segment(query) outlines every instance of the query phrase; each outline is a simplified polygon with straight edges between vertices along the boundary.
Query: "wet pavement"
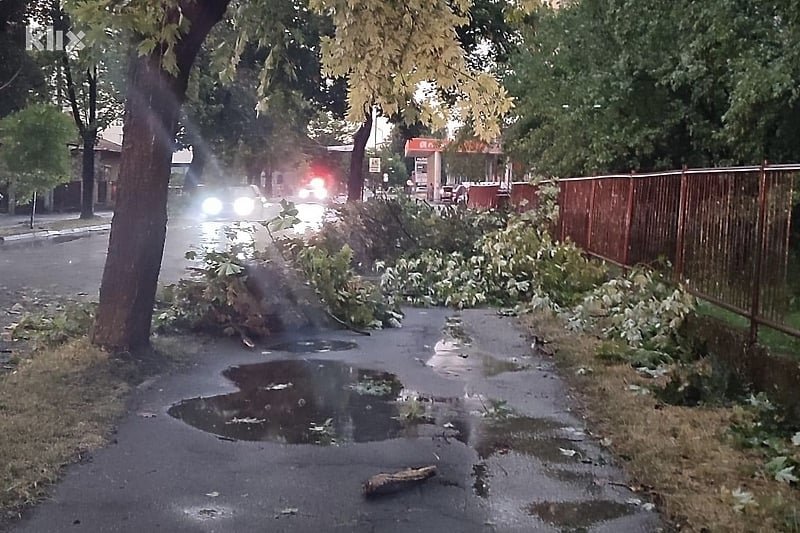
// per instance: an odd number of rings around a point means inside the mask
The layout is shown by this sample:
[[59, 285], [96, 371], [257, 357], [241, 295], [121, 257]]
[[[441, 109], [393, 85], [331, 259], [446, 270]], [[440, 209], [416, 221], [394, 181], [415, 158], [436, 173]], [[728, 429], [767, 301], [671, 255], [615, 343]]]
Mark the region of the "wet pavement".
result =
[[[660, 523], [651, 506], [626, 489], [624, 475], [570, 410], [565, 389], [550, 360], [533, 352], [510, 318], [500, 318], [490, 309], [457, 314], [443, 309], [409, 310], [402, 329], [379, 331], [368, 337], [331, 331], [317, 338], [282, 338], [248, 352], [227, 341], [204, 347], [188, 370], [152, 381], [135, 393], [133, 411], [118, 427], [115, 444], [94, 453], [91, 462], [70, 467], [65, 479], [53, 490], [52, 498], [36, 508], [13, 530], [21, 532], [102, 531], [236, 532], [265, 531], [410, 531], [504, 532], [553, 531], [642, 532], [659, 530]], [[438, 467], [438, 475], [412, 489], [368, 500], [362, 495], [362, 482], [378, 473], [429, 465]]]

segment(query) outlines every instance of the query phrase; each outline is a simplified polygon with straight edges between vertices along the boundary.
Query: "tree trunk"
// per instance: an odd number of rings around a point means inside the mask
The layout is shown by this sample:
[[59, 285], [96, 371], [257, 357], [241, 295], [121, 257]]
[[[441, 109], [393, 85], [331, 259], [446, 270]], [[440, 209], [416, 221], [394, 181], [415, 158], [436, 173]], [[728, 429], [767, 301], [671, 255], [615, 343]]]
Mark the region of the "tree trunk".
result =
[[94, 197], [95, 175], [95, 156], [94, 151], [97, 134], [97, 129], [86, 129], [83, 138], [82, 169], [82, 180], [81, 219], [92, 219], [94, 216]]
[[364, 183], [363, 166], [365, 151], [366, 147], [372, 127], [373, 119], [371, 111], [366, 114], [366, 118], [357, 131], [354, 137], [354, 145], [350, 162], [350, 170], [348, 182], [348, 202], [361, 201]]
[[174, 77], [160, 67], [165, 48], [158, 48], [148, 56], [137, 56], [135, 43], [131, 52], [118, 196], [110, 237], [109, 248], [100, 291], [100, 299], [92, 339], [95, 344], [117, 352], [130, 351], [148, 345], [152, 315], [166, 232], [168, 188], [173, 150], [180, 107], [184, 99], [189, 72], [198, 51], [209, 31], [223, 17], [229, 1], [211, 0], [181, 1], [181, 11], [173, 10], [168, 16], [176, 20], [181, 14], [190, 20], [190, 29], [175, 46], [178, 73]]
[[10, 181], [8, 184], [7, 192], [8, 200], [8, 204], [7, 215], [16, 215], [16, 197], [14, 184]]
[[81, 219], [90, 219], [94, 217], [95, 162], [94, 149], [98, 134], [97, 114], [97, 69], [95, 65], [86, 71], [89, 96], [88, 120], [83, 131], [82, 203], [81, 208]]

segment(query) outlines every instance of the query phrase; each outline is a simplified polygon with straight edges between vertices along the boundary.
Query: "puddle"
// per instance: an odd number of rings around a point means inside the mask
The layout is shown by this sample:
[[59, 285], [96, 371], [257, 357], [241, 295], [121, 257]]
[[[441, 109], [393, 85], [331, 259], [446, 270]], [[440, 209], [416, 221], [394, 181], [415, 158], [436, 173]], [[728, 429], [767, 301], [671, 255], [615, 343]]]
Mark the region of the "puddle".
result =
[[[484, 459], [494, 455], [504, 455], [511, 452], [534, 457], [545, 463], [575, 463], [581, 460], [580, 451], [575, 449], [575, 443], [569, 440], [552, 436], [554, 432], [562, 427], [555, 421], [547, 419], [524, 417], [509, 417], [488, 421], [480, 430], [480, 435], [475, 447], [480, 457]], [[575, 454], [571, 456], [566, 454], [561, 450], [576, 450]]]
[[470, 345], [472, 341], [471, 337], [466, 332], [463, 326], [462, 318], [458, 315], [447, 317], [445, 326], [444, 333], [462, 345]]
[[475, 479], [472, 486], [474, 491], [479, 497], [486, 498], [489, 496], [489, 478], [490, 476], [487, 464], [482, 462], [482, 463], [473, 464], [471, 476]]
[[499, 359], [488, 355], [483, 357], [483, 372], [486, 377], [492, 377], [503, 373], [520, 371], [529, 368], [521, 364], [516, 361], [507, 359]]
[[270, 351], [297, 353], [321, 353], [333, 351], [343, 351], [357, 348], [358, 345], [354, 342], [337, 340], [311, 339], [307, 340], [302, 340], [286, 342], [270, 346], [266, 349]]
[[579, 485], [584, 484], [591, 487], [595, 481], [595, 478], [591, 472], [579, 472], [570, 470], [558, 469], [547, 469], [544, 473], [549, 477], [568, 483]]
[[469, 438], [472, 426], [464, 419], [459, 420], [460, 405], [453, 398], [448, 402], [413, 399], [418, 405], [413, 405], [394, 374], [354, 367], [341, 362], [320, 360], [281, 360], [229, 368], [222, 374], [239, 387], [240, 391], [213, 397], [189, 399], [172, 406], [168, 413], [192, 426], [225, 438], [252, 441], [270, 441], [291, 444], [336, 444], [346, 442], [367, 442], [402, 437], [422, 437], [422, 426], [429, 426], [428, 436], [442, 433], [444, 424], [448, 423], [455, 439]]
[[492, 377], [503, 373], [523, 370], [529, 367], [520, 363], [515, 358], [507, 359], [501, 359], [481, 351], [472, 344], [472, 340], [463, 327], [460, 316], [454, 316], [446, 319], [446, 324], [443, 330], [443, 337], [434, 345], [434, 353], [428, 360], [426, 364], [434, 369], [439, 374], [450, 377], [464, 377], [475, 371], [482, 373], [485, 377]]
[[529, 514], [537, 516], [543, 521], [558, 527], [571, 529], [578, 528], [587, 528], [597, 523], [616, 519], [635, 512], [635, 506], [607, 500], [594, 500], [579, 502], [544, 502], [531, 504], [528, 508]]
[[211, 507], [195, 506], [189, 508], [183, 509], [184, 514], [191, 519], [201, 522], [216, 520], [230, 516], [232, 514], [229, 508]]

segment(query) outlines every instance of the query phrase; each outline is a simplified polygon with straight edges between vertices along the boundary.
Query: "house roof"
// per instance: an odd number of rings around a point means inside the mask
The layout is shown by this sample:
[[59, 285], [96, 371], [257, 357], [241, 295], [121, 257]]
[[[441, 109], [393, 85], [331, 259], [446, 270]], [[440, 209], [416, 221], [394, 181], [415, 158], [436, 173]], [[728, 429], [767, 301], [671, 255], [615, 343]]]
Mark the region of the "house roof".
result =
[[[97, 152], [111, 152], [120, 153], [122, 148], [121, 144], [103, 138], [99, 138], [96, 143], [94, 151]], [[72, 142], [70, 145], [71, 149], [76, 150], [82, 150], [83, 146]]]

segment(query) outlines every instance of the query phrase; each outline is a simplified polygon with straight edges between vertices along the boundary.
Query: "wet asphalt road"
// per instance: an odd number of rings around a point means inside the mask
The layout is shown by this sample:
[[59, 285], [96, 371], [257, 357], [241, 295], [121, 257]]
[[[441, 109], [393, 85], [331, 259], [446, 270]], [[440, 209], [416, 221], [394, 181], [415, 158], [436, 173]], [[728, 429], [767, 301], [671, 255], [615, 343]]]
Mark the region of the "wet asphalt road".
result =
[[[554, 372], [552, 361], [533, 352], [512, 321], [485, 310], [467, 311], [455, 320], [450, 310], [409, 310], [402, 329], [377, 332], [367, 338], [343, 332], [322, 332], [323, 338], [357, 343], [351, 350], [299, 353], [290, 346], [263, 345], [249, 351], [230, 341], [201, 346], [192, 367], [160, 378], [135, 391], [132, 412], [120, 422], [113, 444], [94, 453], [91, 461], [71, 467], [50, 498], [34, 509], [12, 530], [20, 533], [165, 531], [170, 532], [513, 532], [546, 531], [646, 532], [659, 530], [658, 516], [625, 487], [625, 477], [569, 408], [565, 386]], [[369, 501], [363, 497], [360, 484], [376, 473], [434, 464], [439, 474], [416, 488]]]
[[[5, 309], [16, 303], [20, 291], [37, 290], [46, 298], [47, 294], [71, 297], [82, 297], [97, 301], [108, 244], [108, 231], [88, 235], [63, 237], [29, 244], [0, 245], [0, 309]], [[191, 264], [184, 258], [185, 251], [202, 246], [215, 246], [225, 241], [223, 228], [231, 223], [214, 221], [204, 222], [188, 217], [176, 217], [169, 220], [159, 283], [164, 284], [173, 283], [186, 274], [186, 267]], [[301, 224], [296, 228], [300, 231], [315, 227], [322, 219], [324, 207], [318, 204], [297, 202]], [[261, 228], [257, 233], [256, 241], [260, 246], [267, 238], [265, 231]], [[280, 210], [280, 205], [272, 204], [267, 216], [277, 215]]]

